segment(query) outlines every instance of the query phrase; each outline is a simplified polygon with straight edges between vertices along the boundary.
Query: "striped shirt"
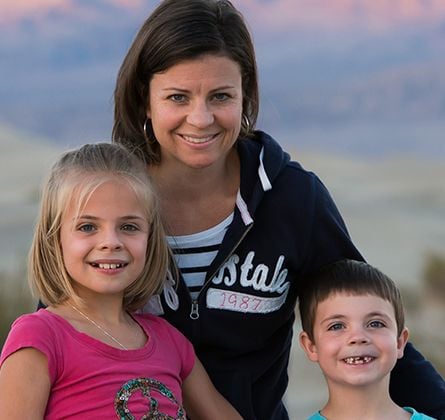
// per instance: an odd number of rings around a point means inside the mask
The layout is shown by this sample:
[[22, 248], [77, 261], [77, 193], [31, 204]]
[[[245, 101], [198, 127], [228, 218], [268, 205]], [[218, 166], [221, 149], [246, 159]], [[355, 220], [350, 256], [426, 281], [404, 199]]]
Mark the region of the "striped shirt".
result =
[[233, 219], [234, 213], [231, 213], [227, 218], [217, 225], [204, 231], [189, 235], [177, 236], [167, 236], [167, 240], [173, 251], [177, 265], [179, 268], [193, 300], [196, 299], [204, 283], [206, 275], [211, 264], [217, 254], [228, 227]]

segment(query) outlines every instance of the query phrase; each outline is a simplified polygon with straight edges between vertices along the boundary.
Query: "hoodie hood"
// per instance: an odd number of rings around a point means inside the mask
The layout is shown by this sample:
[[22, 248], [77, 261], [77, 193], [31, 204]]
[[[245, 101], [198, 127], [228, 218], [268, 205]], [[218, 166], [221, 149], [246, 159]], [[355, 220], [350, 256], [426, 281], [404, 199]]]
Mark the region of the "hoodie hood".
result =
[[[254, 137], [242, 139], [238, 141], [237, 146], [240, 159], [243, 163], [240, 176], [241, 180], [240, 191], [237, 201], [237, 206], [246, 225], [248, 221], [254, 219], [254, 214], [265, 193], [273, 188], [274, 182], [290, 161], [290, 157], [272, 137], [261, 131], [255, 131]], [[244, 214], [247, 210], [248, 215]]]

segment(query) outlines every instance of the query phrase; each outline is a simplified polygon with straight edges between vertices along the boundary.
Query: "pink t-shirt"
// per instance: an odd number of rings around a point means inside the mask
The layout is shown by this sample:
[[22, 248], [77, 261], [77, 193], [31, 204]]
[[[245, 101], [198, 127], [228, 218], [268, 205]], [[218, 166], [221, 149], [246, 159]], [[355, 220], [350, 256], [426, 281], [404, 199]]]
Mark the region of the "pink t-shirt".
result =
[[76, 330], [63, 318], [44, 309], [19, 317], [13, 324], [1, 354], [0, 366], [9, 355], [22, 348], [29, 347], [36, 348], [47, 356], [51, 390], [46, 410], [45, 419], [123, 418], [126, 412], [136, 419], [156, 410], [175, 418], [180, 418], [183, 413], [181, 386], [183, 381], [189, 374], [194, 366], [195, 356], [191, 343], [177, 330], [163, 319], [147, 314], [137, 314], [132, 316], [144, 330], [149, 338], [143, 348], [134, 350], [121, 350], [110, 346]]

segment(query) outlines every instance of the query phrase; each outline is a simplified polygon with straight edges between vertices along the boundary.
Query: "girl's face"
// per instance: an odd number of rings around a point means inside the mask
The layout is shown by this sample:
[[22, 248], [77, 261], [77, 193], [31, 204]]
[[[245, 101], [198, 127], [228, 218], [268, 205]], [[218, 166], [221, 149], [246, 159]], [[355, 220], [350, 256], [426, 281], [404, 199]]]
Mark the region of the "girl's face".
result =
[[408, 334], [406, 328], [398, 338], [394, 309], [391, 303], [374, 295], [367, 295], [355, 296], [343, 293], [336, 293], [319, 303], [317, 307], [314, 325], [314, 341], [312, 342], [304, 331], [300, 336], [301, 343], [310, 360], [318, 362], [325, 376], [329, 386], [359, 386], [368, 385], [382, 381], [389, 381], [389, 374], [398, 358], [402, 357]]
[[113, 180], [105, 183], [96, 189], [78, 215], [75, 199], [73, 199], [63, 214], [60, 235], [64, 263], [68, 273], [73, 280], [73, 287], [80, 297], [85, 297], [100, 294], [109, 294], [123, 296], [124, 289], [134, 282], [141, 273], [145, 265], [149, 228], [145, 210], [132, 188], [123, 181]]
[[196, 59], [184, 61], [172, 66], [164, 72], [155, 74], [150, 82], [149, 105], [146, 116], [151, 120], [155, 136], [160, 145], [161, 155], [161, 164], [185, 166], [192, 168], [204, 168], [218, 163], [223, 163], [239, 135], [242, 115], [242, 79], [239, 65], [235, 61], [223, 56], [205, 55]]

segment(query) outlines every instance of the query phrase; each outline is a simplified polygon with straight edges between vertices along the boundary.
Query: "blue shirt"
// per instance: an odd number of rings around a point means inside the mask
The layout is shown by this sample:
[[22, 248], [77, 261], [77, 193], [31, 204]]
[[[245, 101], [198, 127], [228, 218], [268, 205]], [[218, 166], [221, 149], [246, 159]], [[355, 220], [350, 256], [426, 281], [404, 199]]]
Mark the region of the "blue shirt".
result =
[[[418, 412], [412, 408], [408, 407], [404, 407], [404, 411], [405, 410], [412, 414], [411, 419], [412, 420], [435, 420], [435, 419], [424, 414]], [[320, 412], [318, 412], [307, 418], [309, 419], [306, 420], [327, 420], [325, 417], [320, 414]]]

